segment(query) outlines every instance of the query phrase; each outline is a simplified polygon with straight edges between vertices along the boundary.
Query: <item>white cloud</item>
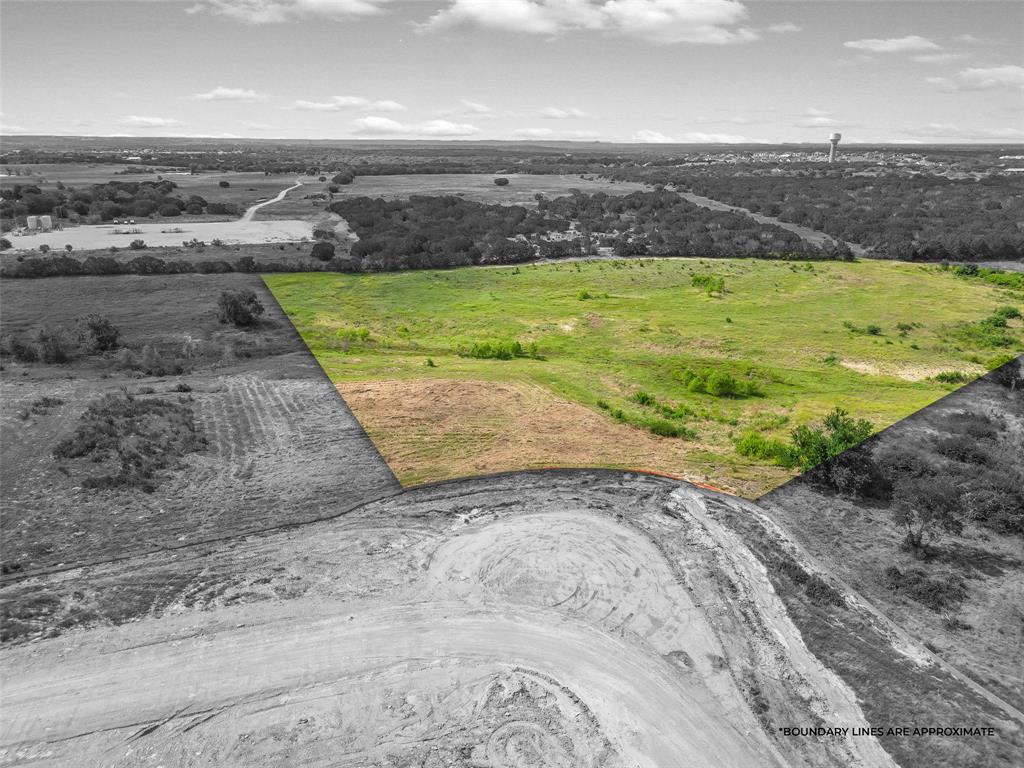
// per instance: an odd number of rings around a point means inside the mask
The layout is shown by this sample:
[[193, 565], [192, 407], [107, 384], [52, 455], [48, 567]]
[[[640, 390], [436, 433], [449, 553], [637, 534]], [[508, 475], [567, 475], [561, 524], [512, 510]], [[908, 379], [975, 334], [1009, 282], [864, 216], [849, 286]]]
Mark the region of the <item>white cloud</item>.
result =
[[119, 124], [134, 127], [156, 128], [182, 126], [184, 123], [176, 119], [146, 116], [131, 115], [127, 115], [117, 121]]
[[29, 133], [27, 129], [21, 126], [0, 123], [0, 134], [7, 135]]
[[758, 34], [751, 29], [739, 25], [747, 19], [746, 7], [737, 0], [450, 0], [448, 7], [435, 13], [422, 28], [433, 30], [469, 25], [526, 33], [553, 35], [578, 31], [596, 31], [663, 44], [681, 43], [729, 44], [758, 40]]
[[401, 136], [414, 138], [419, 137], [434, 137], [438, 138], [471, 136], [479, 133], [480, 129], [474, 125], [463, 123], [456, 123], [445, 120], [431, 120], [420, 123], [402, 123], [389, 118], [377, 116], [367, 116], [354, 121], [353, 133], [361, 135], [378, 135]]
[[208, 13], [255, 25], [293, 22], [310, 18], [323, 18], [335, 20], [379, 14], [390, 0], [201, 0], [185, 10], [190, 14]]
[[802, 31], [802, 27], [791, 22], [784, 22], [782, 23], [773, 24], [767, 27], [768, 31], [775, 33], [789, 33]]
[[575, 107], [569, 108], [548, 107], [541, 110], [541, 117], [548, 119], [566, 119], [585, 118], [589, 116], [583, 111]]
[[919, 139], [927, 139], [939, 141], [946, 141], [954, 139], [976, 141], [995, 140], [1018, 141], [1024, 139], [1024, 128], [1015, 127], [993, 128], [964, 128], [953, 124], [935, 123], [903, 130], [902, 134]]
[[473, 113], [482, 115], [491, 114], [492, 110], [489, 106], [476, 102], [464, 99], [461, 99], [460, 102], [467, 111]]
[[600, 134], [598, 132], [589, 130], [566, 130], [564, 131], [544, 127], [540, 128], [521, 128], [513, 131], [513, 136], [521, 138], [547, 138], [559, 140], [590, 139], [598, 138]]
[[243, 121], [242, 123], [243, 127], [256, 131], [262, 131], [271, 130], [272, 126], [266, 123]]
[[555, 133], [551, 128], [522, 128], [513, 131], [513, 135], [521, 137], [549, 137]]
[[218, 86], [210, 91], [202, 93], [195, 94], [194, 98], [203, 101], [233, 101], [250, 102], [265, 101], [268, 96], [258, 93], [252, 89], [230, 88], [222, 86]]
[[939, 63], [949, 61], [961, 60], [969, 57], [970, 55], [965, 53], [961, 53], [945, 52], [947, 53], [926, 54], [916, 55], [911, 57], [913, 61], [921, 63]]
[[750, 139], [740, 135], [721, 133], [687, 132], [680, 137], [681, 142], [686, 143], [711, 143], [715, 144], [724, 143], [749, 143]]
[[864, 39], [844, 42], [844, 47], [876, 53], [896, 53], [939, 50], [940, 46], [931, 40], [917, 35], [911, 35], [900, 38], [874, 39]]
[[840, 126], [842, 123], [833, 117], [832, 113], [812, 107], [808, 107], [803, 115], [793, 124], [797, 127], [810, 128], [827, 128]]
[[960, 91], [983, 90], [1002, 88], [1024, 89], [1024, 67], [1013, 65], [995, 67], [963, 69], [950, 78], [940, 77], [927, 78], [928, 82], [941, 86], [944, 90], [953, 91]]
[[642, 129], [635, 132], [631, 139], [633, 142], [644, 143], [676, 143], [676, 140], [660, 132], [648, 129]]
[[329, 101], [321, 102], [298, 100], [291, 105], [291, 109], [310, 111], [333, 112], [348, 110], [356, 110], [386, 112], [393, 112], [405, 110], [405, 106], [392, 100], [381, 100], [373, 101], [362, 97], [350, 96], [335, 96]]

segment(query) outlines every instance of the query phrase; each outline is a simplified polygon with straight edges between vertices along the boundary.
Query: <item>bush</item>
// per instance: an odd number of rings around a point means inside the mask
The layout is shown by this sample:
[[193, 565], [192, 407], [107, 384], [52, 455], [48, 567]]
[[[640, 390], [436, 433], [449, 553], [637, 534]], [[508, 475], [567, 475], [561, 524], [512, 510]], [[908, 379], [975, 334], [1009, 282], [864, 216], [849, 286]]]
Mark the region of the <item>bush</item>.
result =
[[182, 454], [201, 450], [206, 442], [196, 428], [192, 407], [186, 402], [155, 398], [139, 400], [126, 392], [120, 395], [108, 394], [91, 403], [84, 412], [74, 433], [54, 447], [54, 457], [67, 459], [88, 458], [90, 465], [99, 465], [100, 473], [86, 477], [80, 485], [87, 488], [109, 488], [124, 485], [137, 486], [148, 493], [155, 489], [157, 472], [168, 467]]
[[873, 430], [871, 423], [865, 420], [855, 420], [844, 410], [837, 407], [825, 417], [822, 428], [812, 428], [806, 425], [799, 426], [791, 433], [794, 455], [803, 470], [806, 471], [856, 445], [870, 436]]
[[962, 579], [952, 575], [943, 578], [931, 577], [922, 568], [912, 568], [902, 573], [897, 566], [889, 566], [884, 573], [884, 584], [889, 590], [903, 594], [935, 612], [942, 612], [959, 606], [967, 596], [966, 585]]
[[253, 327], [259, 322], [258, 318], [265, 310], [262, 304], [252, 290], [245, 289], [238, 291], [223, 291], [218, 300], [218, 317], [221, 323], [234, 325], [238, 327]]
[[217, 185], [221, 188], [228, 188], [231, 186], [229, 182], [225, 180], [221, 180]]
[[692, 277], [691, 282], [692, 286], [702, 288], [709, 295], [716, 293], [724, 293], [725, 289], [725, 282], [724, 277], [707, 274], [697, 274]]
[[795, 465], [796, 458], [791, 447], [782, 441], [765, 437], [755, 431], [746, 431], [735, 442], [736, 451], [741, 455], [750, 458], [772, 461], [778, 465], [789, 468]]
[[143, 250], [147, 248], [146, 243], [141, 239], [135, 239], [130, 242], [129, 248], [133, 250]]
[[526, 348], [518, 341], [501, 341], [497, 342], [487, 342], [475, 343], [465, 355], [472, 358], [483, 359], [511, 360], [517, 358], [539, 358], [538, 349], [536, 343], [530, 343]]
[[0, 238], [0, 250], [5, 250], [9, 249], [13, 247], [11, 241], [6, 238]]
[[332, 260], [335, 256], [336, 249], [333, 243], [323, 241], [319, 241], [312, 246], [311, 253], [312, 257], [324, 262]]
[[97, 351], [109, 351], [117, 348], [120, 333], [119, 329], [106, 318], [97, 314], [92, 314], [87, 316], [80, 321], [84, 335], [89, 337], [92, 348]]
[[494, 179], [494, 184], [498, 186], [508, 186], [510, 183], [509, 179], [501, 177]]
[[715, 370], [709, 369], [698, 371], [687, 368], [680, 375], [682, 383], [692, 392], [709, 394], [716, 397], [760, 397], [764, 394], [762, 389], [753, 381], [741, 381], [729, 374]]
[[36, 332], [34, 341], [38, 352], [38, 359], [45, 363], [56, 364], [63, 364], [71, 361], [77, 349], [76, 339], [64, 328], [60, 326], [44, 326]]

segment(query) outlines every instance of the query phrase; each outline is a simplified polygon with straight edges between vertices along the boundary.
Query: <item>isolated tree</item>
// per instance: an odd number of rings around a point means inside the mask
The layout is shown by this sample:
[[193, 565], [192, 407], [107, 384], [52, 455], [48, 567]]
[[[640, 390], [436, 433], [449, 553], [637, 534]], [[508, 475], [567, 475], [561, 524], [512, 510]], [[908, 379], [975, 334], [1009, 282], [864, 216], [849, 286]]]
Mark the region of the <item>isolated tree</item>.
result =
[[264, 313], [264, 307], [252, 290], [245, 289], [237, 291], [223, 291], [218, 300], [218, 316], [221, 323], [234, 325], [238, 327], [251, 327], [256, 325], [259, 321], [258, 317]]
[[509, 179], [503, 177], [499, 177], [494, 179], [494, 184], [498, 186], [506, 186], [510, 184]]
[[219, 187], [224, 188], [228, 188], [231, 186], [229, 182], [225, 180], [223, 180], [219, 182]]
[[918, 558], [923, 558], [927, 553], [928, 546], [938, 540], [943, 532], [957, 534], [961, 533], [964, 525], [958, 489], [950, 480], [942, 477], [924, 475], [902, 478], [896, 481], [893, 497], [893, 519], [904, 531], [903, 545]]
[[320, 241], [315, 243], [311, 250], [311, 256], [322, 261], [329, 261], [334, 258], [336, 250], [334, 244], [326, 241]]

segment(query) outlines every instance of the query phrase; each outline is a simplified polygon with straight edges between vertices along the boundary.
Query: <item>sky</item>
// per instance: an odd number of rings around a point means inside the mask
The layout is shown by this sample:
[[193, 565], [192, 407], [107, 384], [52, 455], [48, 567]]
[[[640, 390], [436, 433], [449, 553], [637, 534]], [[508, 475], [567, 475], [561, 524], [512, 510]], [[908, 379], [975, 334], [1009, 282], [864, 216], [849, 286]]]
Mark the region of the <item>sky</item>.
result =
[[0, 0], [0, 134], [186, 136], [315, 139], [508, 139], [637, 142], [821, 142], [836, 130], [848, 143], [1024, 142], [1024, 1], [900, 2], [685, 0], [126, 0]]

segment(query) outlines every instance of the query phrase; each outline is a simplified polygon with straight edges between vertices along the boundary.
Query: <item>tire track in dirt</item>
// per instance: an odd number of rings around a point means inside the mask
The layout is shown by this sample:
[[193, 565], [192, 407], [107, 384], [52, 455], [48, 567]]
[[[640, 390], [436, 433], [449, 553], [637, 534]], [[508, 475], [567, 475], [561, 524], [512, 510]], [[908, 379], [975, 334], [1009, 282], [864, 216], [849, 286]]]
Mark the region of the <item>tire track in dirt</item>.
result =
[[[56, 765], [74, 754], [78, 765], [215, 765], [378, 766], [404, 763], [474, 767], [565, 765], [617, 768], [637, 766], [890, 766], [874, 739], [785, 741], [776, 735], [776, 723], [866, 724], [847, 688], [815, 666], [753, 557], [736, 538], [701, 517], [703, 491], [656, 478], [605, 471], [551, 471], [500, 475], [409, 490], [355, 507], [341, 518], [207, 547], [180, 561], [184, 577], [159, 598], [175, 610], [116, 628], [92, 630], [11, 649], [2, 661], [8, 717], [0, 733], [0, 755], [34, 765]], [[68, 589], [112, 590], [125, 580], [144, 581], [171, 566], [159, 553], [67, 576]], [[221, 602], [231, 594], [247, 594], [246, 603]], [[207, 600], [204, 612], [187, 605]]]

